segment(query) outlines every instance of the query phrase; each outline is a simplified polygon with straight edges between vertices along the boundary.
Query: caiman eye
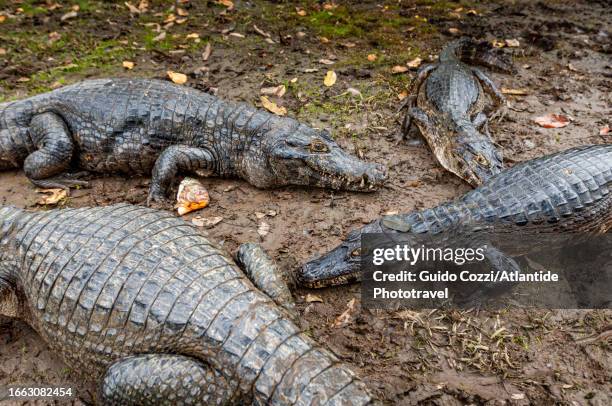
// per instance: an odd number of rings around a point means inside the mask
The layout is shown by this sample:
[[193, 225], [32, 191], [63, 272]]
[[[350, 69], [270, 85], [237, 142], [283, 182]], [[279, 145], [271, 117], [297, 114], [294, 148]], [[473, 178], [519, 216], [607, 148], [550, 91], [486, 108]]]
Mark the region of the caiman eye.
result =
[[480, 165], [486, 167], [490, 166], [490, 162], [481, 154], [477, 154], [475, 158], [476, 162]]
[[321, 140], [316, 139], [310, 143], [310, 151], [314, 153], [324, 153], [329, 152], [329, 149], [326, 143]]

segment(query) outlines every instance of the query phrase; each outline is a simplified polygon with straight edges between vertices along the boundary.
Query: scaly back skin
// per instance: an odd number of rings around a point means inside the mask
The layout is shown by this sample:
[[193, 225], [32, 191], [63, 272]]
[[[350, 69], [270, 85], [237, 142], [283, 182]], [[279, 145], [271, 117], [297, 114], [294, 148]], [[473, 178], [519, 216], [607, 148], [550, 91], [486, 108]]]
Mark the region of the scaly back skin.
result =
[[[327, 351], [318, 347], [295, 326], [281, 309], [249, 282], [239, 269], [193, 227], [168, 213], [129, 205], [27, 213], [11, 209], [0, 210], [0, 244], [5, 247], [0, 263], [6, 274], [14, 275], [14, 290], [23, 296], [27, 321], [71, 367], [97, 382], [110, 373], [112, 379], [126, 379], [155, 365], [171, 364], [186, 365], [184, 370], [201, 370], [200, 365], [211, 366], [215, 374], [201, 373], [211, 379], [216, 375], [230, 387], [220, 386], [230, 399], [255, 400], [272, 404], [289, 404], [298, 400], [309, 403], [315, 398], [329, 399], [336, 404], [347, 396], [354, 396], [358, 402], [369, 402], [369, 397], [357, 379]], [[123, 360], [131, 367], [116, 371], [108, 367]], [[167, 362], [159, 362], [155, 355], [177, 355]], [[146, 358], [128, 358], [148, 354]], [[144, 362], [146, 367], [136, 368]]]

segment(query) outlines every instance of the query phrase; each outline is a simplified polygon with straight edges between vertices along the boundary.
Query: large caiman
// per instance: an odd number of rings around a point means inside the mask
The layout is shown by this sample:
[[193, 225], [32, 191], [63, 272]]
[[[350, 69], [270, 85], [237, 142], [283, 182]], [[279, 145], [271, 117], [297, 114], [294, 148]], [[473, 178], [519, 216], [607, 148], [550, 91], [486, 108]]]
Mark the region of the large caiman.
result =
[[[0, 104], [0, 170], [23, 167], [25, 174], [36, 185], [45, 189], [87, 184], [71, 175], [79, 175], [86, 171], [98, 173], [152, 174], [149, 201], [163, 200], [178, 172], [207, 171], [217, 176], [242, 178], [257, 187], [268, 188], [286, 185], [308, 185], [357, 191], [374, 191], [386, 180], [386, 168], [381, 165], [362, 161], [342, 150], [326, 131], [316, 130], [291, 118], [277, 116], [244, 104], [227, 102], [194, 89], [157, 80], [135, 79], [101, 79], [81, 82], [23, 100]], [[72, 162], [82, 171], [68, 174]]]
[[[439, 236], [435, 241], [457, 238], [466, 233], [481, 232], [509, 238], [519, 238], [523, 234], [539, 234], [543, 236], [559, 233], [604, 234], [612, 227], [612, 144], [604, 144], [579, 147], [517, 164], [495, 176], [481, 186], [454, 200], [435, 207], [400, 215], [384, 216], [351, 233], [340, 245], [328, 253], [305, 264], [299, 272], [299, 281], [305, 286], [315, 288], [357, 281], [360, 277], [361, 237], [362, 233], [403, 233], [407, 238], [422, 241], [424, 236]], [[486, 255], [491, 266], [507, 264], [501, 253], [492, 248]], [[527, 254], [530, 247], [524, 247]]]
[[511, 73], [514, 67], [503, 55], [495, 54], [491, 47], [467, 38], [462, 38], [447, 45], [441, 53], [438, 62], [421, 68], [412, 82], [409, 91], [409, 95], [403, 105], [408, 109], [403, 125], [403, 134], [407, 136], [413, 123], [417, 126], [441, 166], [463, 179], [473, 186], [477, 186], [503, 169], [502, 155], [495, 146], [488, 129], [488, 118], [484, 111], [487, 104], [486, 94], [490, 95], [497, 109], [505, 104], [505, 98], [492, 81], [480, 70], [467, 64], [466, 62], [484, 65]]
[[111, 405], [211, 405], [234, 404], [307, 405], [318, 404], [366, 405], [372, 400], [361, 381], [331, 353], [317, 345], [293, 323], [285, 310], [276, 305], [270, 297], [254, 287], [236, 265], [191, 225], [167, 212], [124, 204], [114, 206], [29, 212], [11, 207], [0, 208], [0, 314], [25, 320], [71, 368], [99, 385], [98, 402]]

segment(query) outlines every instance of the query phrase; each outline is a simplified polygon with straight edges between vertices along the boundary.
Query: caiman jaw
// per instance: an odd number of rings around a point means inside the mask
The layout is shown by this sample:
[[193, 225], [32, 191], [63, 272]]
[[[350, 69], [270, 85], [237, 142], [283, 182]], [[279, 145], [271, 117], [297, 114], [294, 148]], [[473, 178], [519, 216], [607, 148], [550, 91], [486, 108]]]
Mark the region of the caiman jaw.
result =
[[298, 275], [299, 283], [303, 286], [310, 288], [319, 288], [350, 283], [355, 282], [360, 280], [360, 259], [359, 255], [352, 257], [348, 247], [344, 245], [341, 245], [325, 255], [310, 261], [303, 265]]
[[320, 187], [328, 187], [338, 190], [345, 190], [363, 192], [372, 192], [377, 190], [382, 187], [387, 178], [387, 171], [385, 165], [365, 162], [358, 162], [357, 168], [348, 168], [344, 174], [339, 170], [329, 171], [321, 170], [322, 167], [310, 161], [306, 161], [307, 165], [315, 174], [316, 180], [316, 185]]

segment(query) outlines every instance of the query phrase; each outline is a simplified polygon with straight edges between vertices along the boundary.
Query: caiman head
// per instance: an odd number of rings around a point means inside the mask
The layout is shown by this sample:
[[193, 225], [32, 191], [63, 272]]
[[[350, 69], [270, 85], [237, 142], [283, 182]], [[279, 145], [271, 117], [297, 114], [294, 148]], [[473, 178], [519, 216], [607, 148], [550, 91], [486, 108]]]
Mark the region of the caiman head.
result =
[[387, 178], [387, 172], [386, 167], [380, 164], [365, 162], [343, 150], [330, 136], [326, 131], [319, 131], [302, 124], [298, 124], [286, 130], [273, 130], [268, 132], [261, 141], [259, 148], [252, 149], [246, 156], [244, 165], [246, 169], [243, 174], [248, 181], [258, 187], [265, 188], [289, 185], [307, 185], [338, 190], [344, 190], [368, 192], [374, 191], [381, 187]]
[[433, 145], [432, 148], [441, 165], [446, 169], [463, 179], [471, 185], [477, 187], [502, 171], [503, 167], [503, 160], [502, 156], [495, 146], [490, 136], [486, 133], [480, 133], [471, 122], [465, 122], [450, 120], [446, 125], [437, 125], [431, 130], [441, 132], [450, 132], [451, 135], [438, 134], [431, 139], [440, 140], [439, 145]]
[[364, 233], [378, 233], [382, 231], [380, 221], [376, 220], [361, 228], [351, 232], [342, 243], [332, 250], [327, 253], [304, 264], [298, 272], [298, 280], [301, 286], [311, 288], [319, 288], [356, 282], [361, 279], [360, 267], [361, 263], [361, 235]]

